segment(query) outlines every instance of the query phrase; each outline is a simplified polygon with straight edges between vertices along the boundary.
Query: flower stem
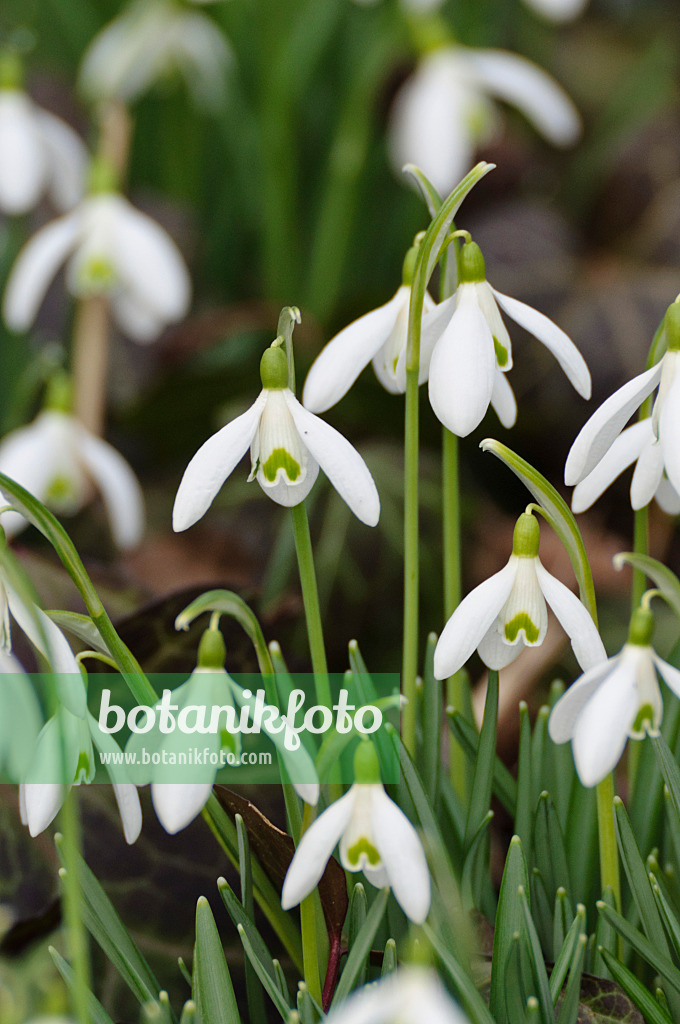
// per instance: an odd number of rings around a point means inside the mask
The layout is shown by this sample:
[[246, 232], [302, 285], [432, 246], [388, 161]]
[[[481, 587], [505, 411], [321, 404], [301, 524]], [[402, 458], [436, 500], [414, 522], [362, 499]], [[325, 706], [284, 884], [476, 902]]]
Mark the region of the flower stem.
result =
[[75, 414], [82, 424], [93, 433], [100, 435], [103, 431], [105, 415], [109, 333], [109, 303], [105, 296], [90, 296], [79, 301], [76, 313], [73, 341], [73, 369]]
[[417, 706], [416, 683], [418, 663], [419, 575], [419, 517], [418, 513], [419, 435], [419, 373], [417, 363], [415, 369], [407, 368], [405, 418], [404, 540], [404, 631], [402, 673], [402, 690], [408, 701], [403, 711], [402, 724], [402, 736], [405, 748], [412, 757], [415, 751]]
[[60, 813], [60, 824], [62, 835], [61, 846], [65, 868], [62, 874], [64, 915], [68, 939], [69, 956], [74, 971], [75, 981], [73, 992], [75, 1019], [81, 1024], [89, 1024], [88, 994], [90, 990], [90, 967], [87, 935], [80, 912], [80, 902], [81, 896], [78, 875], [78, 865], [81, 843], [80, 824], [76, 789], [71, 789], [65, 800]]
[[[633, 549], [636, 554], [648, 555], [649, 551], [649, 505], [634, 511], [634, 528]], [[644, 571], [635, 569], [633, 575], [633, 579], [631, 595], [631, 606], [633, 613], [639, 605], [646, 588], [646, 576]]]
[[[443, 544], [444, 564], [444, 606], [445, 622], [449, 619], [461, 601], [460, 515], [459, 462], [458, 437], [442, 427]], [[449, 736], [449, 771], [452, 784], [464, 800], [466, 795], [466, 757], [460, 745]], [[446, 681], [447, 704], [463, 712], [467, 706], [470, 697], [466, 692], [466, 681], [464, 673], [458, 672]]]
[[[304, 977], [310, 993], [320, 1006], [322, 1001], [322, 994], [320, 964], [322, 953], [319, 947], [317, 923], [318, 921], [317, 904], [320, 899], [316, 888], [301, 902], [300, 909]], [[305, 805], [303, 820], [303, 834], [312, 822], [315, 811], [309, 805]]]
[[330, 708], [332, 705], [321, 616], [317, 583], [308, 518], [305, 503], [301, 502], [291, 508], [295, 544], [308, 634], [310, 652], [315, 681], [317, 703]]
[[614, 895], [617, 909], [621, 909], [620, 879], [618, 853], [616, 840], [613, 807], [614, 793], [614, 783], [613, 774], [611, 774], [596, 786], [598, 824], [601, 888], [603, 892], [609, 885]]

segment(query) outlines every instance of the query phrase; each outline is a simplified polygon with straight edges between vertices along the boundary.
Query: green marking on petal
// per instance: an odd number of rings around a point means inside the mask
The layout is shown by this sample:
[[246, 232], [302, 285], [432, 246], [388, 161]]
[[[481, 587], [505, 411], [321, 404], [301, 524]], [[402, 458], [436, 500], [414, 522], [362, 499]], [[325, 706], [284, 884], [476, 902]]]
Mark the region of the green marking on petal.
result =
[[293, 482], [300, 476], [301, 468], [299, 464], [285, 448], [275, 448], [262, 466], [262, 470], [266, 479], [271, 483], [275, 482], [279, 468], [283, 470], [289, 482]]
[[358, 866], [360, 862], [361, 856], [363, 853], [371, 866], [377, 866], [381, 860], [379, 853], [372, 843], [365, 837], [361, 837], [352, 847], [347, 850], [347, 858], [350, 864]]
[[46, 495], [47, 503], [53, 502], [58, 503], [72, 499], [74, 495], [74, 488], [70, 478], [63, 476], [55, 476], [50, 482]]
[[654, 710], [651, 704], [646, 703], [640, 707], [635, 722], [631, 731], [635, 733], [642, 733], [646, 732], [646, 725], [652, 728], [654, 721]]
[[538, 640], [539, 634], [539, 627], [534, 624], [526, 612], [521, 612], [515, 616], [512, 620], [506, 623], [504, 629], [505, 638], [509, 643], [514, 643], [519, 635], [520, 631], [524, 631], [526, 642], [530, 644], [534, 643]]
[[104, 257], [93, 257], [83, 265], [81, 272], [81, 286], [88, 290], [97, 291], [110, 288], [115, 283], [116, 277], [114, 269], [110, 262]]
[[508, 362], [508, 351], [499, 341], [494, 335], [493, 340], [496, 358], [499, 367], [504, 367]]
[[81, 749], [74, 777], [74, 782], [88, 779], [90, 771], [90, 761], [88, 753]]

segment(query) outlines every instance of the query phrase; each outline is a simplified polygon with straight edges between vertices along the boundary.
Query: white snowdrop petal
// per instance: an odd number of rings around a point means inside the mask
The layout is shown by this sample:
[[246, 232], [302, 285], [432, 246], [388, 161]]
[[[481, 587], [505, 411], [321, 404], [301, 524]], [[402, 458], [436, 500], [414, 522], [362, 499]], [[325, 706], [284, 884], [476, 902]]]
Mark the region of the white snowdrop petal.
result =
[[395, 897], [409, 918], [417, 924], [423, 923], [429, 911], [431, 897], [429, 872], [422, 844], [414, 827], [403, 812], [387, 795], [382, 787], [374, 791], [372, 820], [374, 840]]
[[50, 282], [76, 242], [81, 220], [75, 212], [57, 219], [39, 230], [26, 244], [20, 252], [9, 276], [3, 302], [3, 316], [9, 328], [16, 333], [24, 332], [32, 325]]
[[113, 316], [120, 330], [126, 335], [141, 344], [150, 343], [158, 339], [166, 326], [164, 318], [160, 317], [149, 307], [142, 302], [137, 294], [129, 291], [117, 291], [110, 296], [110, 303]]
[[578, 111], [566, 93], [549, 74], [530, 61], [513, 53], [499, 50], [479, 50], [465, 49], [463, 54], [470, 71], [484, 89], [519, 109], [546, 139], [557, 146], [569, 146], [575, 143], [581, 134], [581, 121]]
[[65, 796], [64, 787], [59, 783], [26, 783], [23, 787], [23, 792], [26, 821], [30, 835], [34, 837], [42, 833], [52, 822], [56, 817], [63, 803]]
[[525, 3], [536, 11], [540, 15], [549, 20], [556, 22], [564, 22], [575, 19], [584, 9], [588, 0], [525, 0]]
[[281, 474], [274, 484], [264, 483], [261, 469], [257, 474], [257, 479], [267, 496], [277, 503], [284, 507], [292, 507], [297, 505], [307, 497], [315, 483], [319, 472], [319, 464], [308, 454], [305, 465], [305, 475], [303, 480], [290, 483]]
[[535, 568], [540, 586], [547, 601], [570, 640], [576, 657], [582, 669], [586, 671], [606, 660], [606, 652], [597, 628], [591, 616], [579, 598], [560, 581], [550, 574], [542, 565], [537, 558]]
[[637, 715], [639, 704], [634, 667], [620, 655], [617, 664], [604, 682], [593, 694], [581, 712], [576, 724], [572, 741], [575, 764], [583, 786], [591, 787], [599, 783], [614, 770], [624, 750], [628, 735]]
[[486, 280], [474, 284], [478, 303], [493, 337], [497, 364], [500, 369], [505, 373], [512, 369], [513, 363], [511, 340], [496, 301], [496, 294]]
[[166, 231], [151, 218], [137, 210], [121, 197], [117, 197], [116, 214], [112, 222], [115, 266], [125, 284], [143, 305], [147, 305], [153, 313], [169, 322], [180, 320], [188, 311], [191, 295], [191, 285], [189, 275], [181, 253]]
[[137, 788], [130, 783], [113, 783], [113, 789], [121, 819], [125, 839], [128, 845], [134, 844], [139, 836], [142, 825], [142, 813]]
[[105, 503], [114, 540], [121, 549], [131, 548], [140, 543], [144, 530], [144, 501], [141, 486], [129, 464], [114, 447], [82, 428], [78, 432], [78, 451], [87, 471], [96, 484]]
[[167, 833], [173, 835], [185, 828], [193, 821], [202, 810], [210, 796], [212, 789], [212, 781], [192, 783], [151, 783], [151, 793], [154, 809], [161, 824]]
[[655, 440], [651, 440], [642, 450], [638, 459], [632, 478], [630, 492], [631, 505], [634, 510], [638, 510], [649, 504], [656, 492], [662, 477], [664, 468], [663, 449], [661, 444]]
[[662, 361], [650, 369], [634, 378], [613, 394], [599, 407], [586, 423], [577, 436], [569, 452], [565, 467], [565, 483], [569, 486], [576, 484], [589, 474], [597, 465], [608, 450], [630, 417], [657, 385], [660, 379], [662, 370]]
[[46, 111], [37, 109], [35, 113], [41, 136], [48, 158], [49, 180], [49, 190], [54, 203], [61, 210], [67, 210], [75, 206], [83, 197], [88, 158], [87, 150], [79, 135], [63, 120]]
[[353, 786], [346, 794], [327, 808], [312, 824], [303, 835], [287, 872], [282, 891], [281, 903], [284, 910], [290, 909], [298, 904], [315, 888], [323, 874], [327, 863], [334, 849], [351, 818], [356, 796], [356, 791]]
[[508, 430], [516, 423], [517, 411], [517, 405], [513, 390], [505, 374], [498, 369], [495, 370], [493, 388], [491, 398], [491, 404], [502, 425]]
[[408, 306], [410, 289], [402, 285], [390, 301], [352, 322], [329, 341], [314, 362], [306, 378], [302, 395], [302, 403], [310, 412], [319, 413], [326, 411], [344, 396], [361, 372], [382, 346], [395, 324], [399, 312], [404, 305]]
[[577, 514], [589, 508], [627, 467], [637, 459], [645, 446], [653, 441], [651, 418], [647, 418], [622, 431], [616, 438], [597, 464], [576, 486], [572, 495], [572, 510]]
[[405, 163], [416, 163], [440, 192], [446, 195], [473, 163], [474, 146], [469, 125], [470, 90], [463, 85], [458, 65], [458, 50], [447, 50], [427, 56], [397, 94], [390, 115], [388, 143], [390, 155], [395, 170], [399, 173]]
[[11, 215], [24, 214], [37, 204], [45, 185], [47, 170], [45, 155], [41, 142], [35, 108], [28, 96], [19, 90], [0, 90], [0, 209]]
[[656, 667], [667, 686], [680, 698], [680, 670], [666, 662], [657, 655], [653, 653], [653, 660]]
[[290, 391], [284, 391], [285, 399], [303, 443], [353, 513], [366, 525], [375, 526], [379, 520], [380, 500], [373, 478], [363, 459], [353, 446], [336, 430], [302, 406]]
[[447, 429], [461, 437], [466, 436], [480, 424], [489, 406], [493, 390], [496, 359], [491, 332], [477, 303], [475, 293], [469, 286], [461, 285], [458, 290], [459, 297], [454, 314], [435, 347], [432, 355], [428, 388], [431, 405], [438, 419]]
[[482, 661], [491, 669], [499, 671], [511, 663], [521, 652], [525, 646], [523, 635], [518, 638], [518, 642], [514, 644], [507, 643], [498, 629], [498, 621], [497, 619], [478, 644], [477, 650]]
[[659, 416], [659, 437], [667, 475], [676, 492], [680, 491], [680, 368], [676, 368], [672, 382], [664, 397]]
[[450, 677], [462, 667], [475, 650], [494, 622], [509, 596], [515, 580], [515, 566], [511, 561], [504, 568], [482, 583], [466, 596], [446, 624], [439, 638], [434, 655], [434, 674], [437, 679], [444, 679]]
[[215, 108], [224, 97], [225, 89], [225, 70], [230, 58], [231, 52], [223, 33], [211, 19], [202, 14], [184, 14], [176, 19], [175, 32], [176, 40], [173, 57], [184, 75], [187, 84], [197, 103]]
[[563, 371], [578, 393], [587, 400], [591, 397], [591, 377], [586, 362], [576, 346], [566, 333], [545, 315], [526, 304], [492, 289], [494, 295], [503, 309], [513, 320], [530, 333], [554, 355]]
[[193, 457], [183, 475], [175, 500], [173, 511], [173, 529], [178, 532], [187, 529], [205, 514], [224, 482], [249, 448], [258, 426], [261, 414], [267, 399], [267, 393], [263, 390], [253, 405], [244, 413], [232, 421], [207, 440]]
[[680, 514], [680, 496], [668, 479], [666, 477], [662, 477], [654, 497], [656, 501], [665, 513], [672, 516], [676, 516]]
[[591, 668], [575, 681], [559, 699], [553, 708], [548, 723], [549, 734], [553, 742], [557, 744], [566, 742], [572, 738], [575, 726], [584, 707], [592, 695], [603, 682], [607, 675], [614, 670], [618, 658], [612, 658]]

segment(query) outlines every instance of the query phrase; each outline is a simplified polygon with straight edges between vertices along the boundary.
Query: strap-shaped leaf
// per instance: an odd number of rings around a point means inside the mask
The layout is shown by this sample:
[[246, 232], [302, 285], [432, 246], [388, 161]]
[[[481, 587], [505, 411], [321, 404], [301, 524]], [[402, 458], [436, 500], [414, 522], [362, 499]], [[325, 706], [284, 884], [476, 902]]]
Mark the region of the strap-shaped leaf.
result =
[[344, 1001], [355, 986], [364, 966], [379, 926], [384, 916], [389, 896], [389, 889], [382, 889], [376, 898], [366, 918], [355, 939], [334, 995], [331, 1007], [337, 1007]]
[[[70, 992], [74, 993], [76, 989], [76, 983], [75, 974], [72, 967], [60, 954], [54, 947], [50, 946], [48, 950], [61, 976]], [[87, 1002], [88, 1014], [92, 1024], [114, 1024], [111, 1018], [91, 991], [87, 991]]]
[[607, 950], [601, 948], [599, 952], [606, 964], [614, 980], [636, 1005], [643, 1015], [647, 1024], [673, 1024], [672, 1019], [649, 991], [635, 976], [629, 969]]
[[558, 492], [547, 479], [526, 461], [500, 442], [493, 439], [484, 439], [480, 445], [483, 451], [492, 453], [504, 463], [525, 485], [539, 505], [540, 511], [555, 531], [565, 547], [572, 563], [578, 584], [581, 599], [597, 625], [597, 611], [592, 574], [581, 534], [571, 510]]
[[652, 580], [676, 615], [680, 618], [680, 580], [669, 568], [659, 561], [645, 554], [633, 552], [620, 552], [614, 556], [613, 563], [615, 568], [619, 570], [626, 564], [643, 573]]
[[[517, 784], [511, 773], [496, 754], [494, 760], [493, 783], [493, 792], [510, 815], [514, 815], [517, 801]], [[477, 757], [479, 742], [479, 735], [474, 727], [457, 708], [448, 708], [447, 713], [449, 725], [456, 738], [460, 743], [466, 755], [474, 761]]]
[[422, 928], [436, 955], [451, 981], [456, 997], [473, 1024], [495, 1024], [492, 1014], [474, 984], [467, 970], [462, 966], [446, 943], [442, 941], [429, 925], [425, 923]]
[[510, 843], [500, 890], [495, 925], [490, 996], [490, 1009], [493, 1017], [501, 1024], [506, 1024], [507, 1016], [505, 997], [505, 971], [514, 933], [522, 931], [524, 916], [518, 894], [521, 887], [525, 893], [529, 891], [529, 880], [526, 862], [519, 837], [514, 835]]
[[408, 163], [402, 169], [403, 173], [407, 174], [413, 179], [419, 190], [426, 204], [431, 217], [434, 219], [442, 205], [442, 200], [438, 191], [435, 187], [429, 180], [421, 169], [414, 164]]
[[192, 997], [197, 1006], [198, 1014], [201, 1024], [241, 1024], [234, 990], [221, 941], [208, 900], [204, 897], [199, 897], [196, 910], [196, 935], [194, 953]]
[[291, 1009], [284, 999], [277, 981], [273, 980], [264, 964], [257, 955], [243, 925], [236, 926], [248, 960], [284, 1021], [289, 1021]]
[[598, 901], [597, 908], [600, 913], [614, 928], [625, 941], [660, 975], [666, 980], [676, 994], [680, 994], [680, 971], [667, 956], [662, 953], [640, 932], [635, 928], [620, 914], [602, 901]]

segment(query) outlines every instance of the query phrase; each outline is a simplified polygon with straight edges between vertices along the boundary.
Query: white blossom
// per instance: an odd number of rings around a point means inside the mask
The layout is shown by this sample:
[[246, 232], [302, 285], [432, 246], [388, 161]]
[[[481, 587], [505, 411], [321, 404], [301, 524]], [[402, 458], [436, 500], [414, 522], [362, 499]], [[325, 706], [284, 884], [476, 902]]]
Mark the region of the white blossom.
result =
[[421, 1024], [468, 1024], [468, 1018], [447, 992], [433, 970], [424, 967], [407, 964], [385, 978], [356, 990], [336, 1009], [332, 1010], [327, 1019], [328, 1024]]

